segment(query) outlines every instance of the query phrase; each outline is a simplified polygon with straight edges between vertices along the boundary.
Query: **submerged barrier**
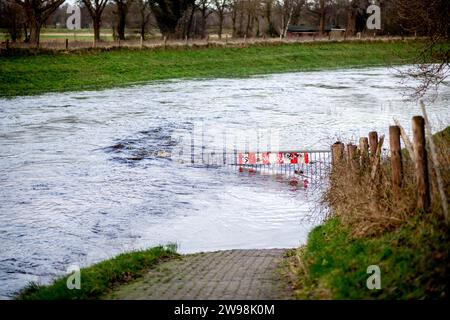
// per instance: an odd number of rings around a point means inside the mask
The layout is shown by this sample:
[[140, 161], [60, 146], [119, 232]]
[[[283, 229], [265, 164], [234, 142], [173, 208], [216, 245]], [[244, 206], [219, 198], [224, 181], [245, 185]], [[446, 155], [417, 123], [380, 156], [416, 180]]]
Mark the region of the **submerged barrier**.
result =
[[201, 165], [207, 167], [218, 167], [225, 166], [231, 169], [239, 172], [252, 173], [256, 173], [264, 175], [272, 175], [299, 176], [307, 179], [311, 182], [319, 181], [326, 178], [331, 169], [332, 158], [331, 155], [331, 150], [309, 150], [287, 151], [272, 151], [244, 152], [235, 150], [231, 152], [224, 151], [222, 152], [202, 152], [199, 154], [191, 154], [191, 164]]

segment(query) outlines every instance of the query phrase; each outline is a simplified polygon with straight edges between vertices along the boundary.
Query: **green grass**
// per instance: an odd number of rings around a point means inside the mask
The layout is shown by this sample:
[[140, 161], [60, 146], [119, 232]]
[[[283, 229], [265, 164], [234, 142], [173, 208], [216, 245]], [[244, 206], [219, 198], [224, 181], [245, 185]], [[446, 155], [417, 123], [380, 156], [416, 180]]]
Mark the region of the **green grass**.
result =
[[[449, 229], [444, 223], [437, 223], [435, 219], [413, 219], [409, 225], [394, 232], [388, 233], [380, 237], [353, 239], [349, 236], [349, 231], [344, 228], [337, 219], [333, 218], [315, 229], [310, 233], [307, 246], [292, 253], [300, 258], [307, 267], [307, 271], [298, 274], [296, 296], [300, 299], [400, 299], [426, 299], [448, 298], [450, 262], [449, 250], [450, 238]], [[366, 268], [371, 265], [379, 265], [381, 273], [381, 290], [369, 290], [366, 286], [366, 282], [369, 275]]]
[[155, 80], [182, 78], [237, 77], [263, 74], [285, 72], [373, 66], [410, 63], [416, 54], [421, 44], [417, 42], [361, 42], [359, 43], [333, 43], [289, 44], [264, 46], [256, 45], [243, 48], [224, 48], [214, 47], [208, 48], [140, 50], [122, 49], [103, 51], [88, 50], [69, 53], [54, 53], [20, 56], [0, 56], [0, 96], [7, 97], [22, 95], [31, 95], [49, 92], [88, 90], [116, 87]]
[[434, 140], [439, 141], [437, 140], [442, 140], [450, 142], [450, 126], [446, 127], [448, 128], [442, 129], [444, 130], [438, 132], [433, 135], [434, 139]]
[[18, 294], [17, 299], [28, 300], [87, 299], [97, 299], [106, 294], [115, 286], [137, 278], [143, 275], [151, 267], [155, 265], [160, 261], [178, 256], [176, 252], [176, 246], [170, 245], [165, 247], [160, 246], [145, 250], [121, 254], [114, 258], [107, 260], [86, 268], [81, 269], [80, 280], [81, 288], [69, 290], [67, 287], [67, 276], [56, 280], [50, 285], [46, 286], [42, 286], [35, 283], [31, 283], [23, 290]]

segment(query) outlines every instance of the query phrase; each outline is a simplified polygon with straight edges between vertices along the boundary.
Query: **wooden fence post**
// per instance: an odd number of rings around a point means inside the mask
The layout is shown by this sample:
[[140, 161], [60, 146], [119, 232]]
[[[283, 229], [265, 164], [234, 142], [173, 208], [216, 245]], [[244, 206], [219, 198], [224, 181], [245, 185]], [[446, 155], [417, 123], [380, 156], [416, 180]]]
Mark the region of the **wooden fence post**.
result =
[[68, 38], [66, 38], [65, 41], [65, 50], [68, 50], [69, 42]]
[[415, 161], [414, 158], [414, 154], [413, 147], [406, 133], [406, 132], [400, 124], [399, 121], [394, 119], [394, 121], [395, 125], [399, 127], [400, 131], [401, 137], [404, 143], [410, 157], [413, 162]]
[[414, 140], [415, 168], [416, 173], [417, 191], [417, 207], [426, 211], [430, 208], [430, 192], [429, 187], [428, 164], [425, 136], [424, 119], [422, 116], [414, 116], [412, 119], [412, 125]]
[[367, 167], [369, 158], [369, 147], [368, 138], [366, 137], [362, 137], [359, 139], [360, 157], [360, 164], [362, 168], [363, 168]]
[[337, 142], [332, 145], [332, 162], [333, 166], [337, 165], [342, 162], [344, 154], [344, 144], [341, 142]]
[[359, 163], [357, 159], [357, 146], [352, 144], [353, 143], [349, 143], [348, 145], [347, 143], [347, 154], [348, 158], [347, 159], [347, 163], [348, 163], [350, 168], [354, 171], [358, 168], [358, 165]]
[[401, 150], [400, 135], [400, 128], [397, 126], [390, 126], [389, 129], [390, 140], [391, 162], [392, 177], [393, 193], [395, 198], [399, 201], [401, 194], [401, 188], [403, 176], [403, 171]]
[[9, 39], [6, 39], [6, 50], [9, 50]]
[[441, 200], [441, 203], [446, 221], [448, 224], [448, 220], [449, 212], [447, 198], [445, 191], [444, 184], [440, 170], [439, 165], [436, 149], [433, 139], [431, 128], [425, 107], [425, 105], [421, 99], [420, 103], [423, 115], [425, 122], [425, 127], [429, 145], [430, 145], [431, 157], [435, 173], [436, 173], [436, 178], [439, 191]]
[[375, 159], [378, 143], [378, 135], [376, 131], [371, 131], [373, 132], [369, 132], [369, 141], [370, 157], [372, 164]]
[[[376, 182], [376, 185], [378, 185], [380, 181], [381, 175], [380, 168], [381, 158], [382, 146], [384, 142], [384, 135], [381, 135], [379, 140], [377, 143], [377, 147], [373, 160], [374, 160], [372, 164], [371, 178], [372, 182]], [[378, 175], [378, 180], [376, 181], [375, 179]]]

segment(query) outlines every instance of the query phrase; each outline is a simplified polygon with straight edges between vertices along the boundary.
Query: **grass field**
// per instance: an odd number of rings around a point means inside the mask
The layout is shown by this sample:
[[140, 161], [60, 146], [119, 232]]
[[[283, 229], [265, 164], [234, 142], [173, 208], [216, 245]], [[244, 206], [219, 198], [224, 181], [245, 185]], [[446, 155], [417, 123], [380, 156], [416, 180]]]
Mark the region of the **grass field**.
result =
[[36, 55], [8, 56], [0, 56], [0, 96], [7, 97], [22, 95], [32, 95], [40, 93], [98, 89], [116, 87], [155, 80], [182, 78], [231, 77], [243, 77], [252, 75], [284, 72], [389, 65], [396, 65], [410, 63], [416, 55], [421, 42], [368, 42], [334, 43], [323, 43], [266, 45], [255, 45], [242, 48], [230, 47], [152, 49], [117, 49], [106, 51], [93, 50], [77, 51], [69, 53], [40, 53]]

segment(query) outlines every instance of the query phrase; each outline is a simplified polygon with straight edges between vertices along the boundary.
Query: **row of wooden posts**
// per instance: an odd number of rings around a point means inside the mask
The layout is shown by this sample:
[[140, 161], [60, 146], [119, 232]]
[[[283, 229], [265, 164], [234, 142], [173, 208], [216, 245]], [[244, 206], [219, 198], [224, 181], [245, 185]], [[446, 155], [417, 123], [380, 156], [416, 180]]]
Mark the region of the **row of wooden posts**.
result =
[[[425, 122], [423, 116], [414, 116], [412, 119], [413, 141], [412, 145], [401, 126], [397, 123], [389, 127], [390, 157], [392, 189], [395, 199], [399, 200], [401, 196], [401, 189], [403, 181], [403, 166], [401, 146], [401, 137], [404, 142], [410, 157], [414, 164], [417, 193], [417, 208], [427, 211], [430, 206], [430, 192], [425, 131]], [[372, 183], [378, 184], [377, 177], [380, 178], [380, 170], [382, 146], [384, 141], [384, 134], [378, 138], [378, 133], [374, 131], [369, 133], [368, 137], [361, 137], [359, 140], [359, 146], [349, 143], [346, 148], [342, 142], [337, 142], [332, 145], [332, 161], [333, 167], [341, 165], [347, 165], [348, 170], [369, 170]]]
[[[65, 49], [68, 50], [69, 48], [69, 40], [67, 37], [65, 40]], [[163, 37], [163, 42], [165, 48], [167, 46], [167, 42], [168, 40], [166, 36]], [[6, 49], [9, 50], [10, 43], [8, 38], [7, 40], [6, 38], [5, 46], [6, 44]], [[140, 46], [143, 47], [144, 43], [142, 36], [140, 39]], [[184, 40], [184, 41], [187, 46], [188, 42], [188, 37], [186, 36]], [[120, 48], [121, 44], [121, 42], [120, 38], [117, 42], [117, 43]], [[226, 35], [225, 42], [228, 43], [228, 35]], [[206, 37], [206, 42], [209, 43], [209, 36]], [[93, 45], [95, 47], [96, 47], [96, 43], [94, 40]], [[246, 36], [244, 36], [244, 44], [246, 41]]]
[[[167, 46], [168, 39], [165, 35], [163, 38], [163, 45], [165, 49]], [[9, 50], [10, 46], [10, 40], [7, 38], [5, 42], [6, 50]], [[69, 48], [69, 40], [67, 37], [65, 40], [65, 49], [68, 50]], [[144, 41], [142, 37], [140, 39], [140, 48], [144, 47]], [[188, 45], [189, 41], [188, 37], [186, 36], [185, 35], [184, 41], [185, 45]], [[244, 33], [243, 40], [243, 44], [247, 43], [247, 37]], [[225, 44], [228, 44], [229, 40], [227, 33], [225, 36]], [[210, 41], [208, 34], [205, 39], [204, 39], [208, 45]], [[120, 47], [121, 45], [121, 40], [120, 39], [115, 43]], [[92, 44], [93, 47], [97, 47], [97, 44], [94, 40]], [[332, 38], [331, 35], [329, 35], [327, 39], [331, 42]], [[315, 34], [312, 38], [313, 42], [317, 39]], [[265, 35], [261, 38], [266, 41], [266, 39]], [[347, 36], [345, 35], [343, 40], [347, 40]], [[361, 39], [361, 36], [356, 36], [357, 39]], [[376, 34], [375, 32], [372, 37], [375, 38]], [[388, 40], [389, 38], [389, 33], [387, 36]], [[403, 40], [404, 38], [402, 35], [401, 39]], [[284, 39], [280, 37], [281, 40]], [[36, 45], [39, 46], [39, 43]]]

